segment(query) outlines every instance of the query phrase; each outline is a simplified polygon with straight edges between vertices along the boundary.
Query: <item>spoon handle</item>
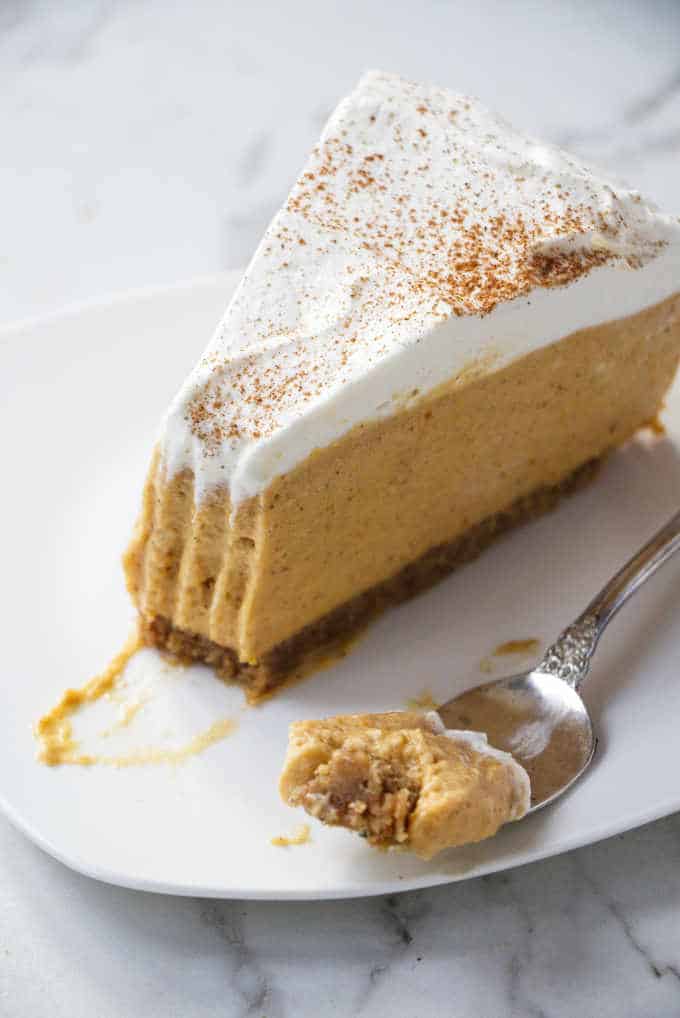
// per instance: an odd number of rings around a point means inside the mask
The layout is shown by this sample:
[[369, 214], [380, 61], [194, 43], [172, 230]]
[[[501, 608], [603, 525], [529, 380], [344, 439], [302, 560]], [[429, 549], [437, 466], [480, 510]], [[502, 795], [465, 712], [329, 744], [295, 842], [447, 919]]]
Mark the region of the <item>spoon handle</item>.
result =
[[548, 650], [538, 669], [558, 676], [575, 688], [579, 686], [589, 671], [591, 659], [598, 642], [608, 623], [633, 594], [680, 548], [680, 512], [677, 512], [612, 578], [592, 600], [582, 614], [566, 629]]

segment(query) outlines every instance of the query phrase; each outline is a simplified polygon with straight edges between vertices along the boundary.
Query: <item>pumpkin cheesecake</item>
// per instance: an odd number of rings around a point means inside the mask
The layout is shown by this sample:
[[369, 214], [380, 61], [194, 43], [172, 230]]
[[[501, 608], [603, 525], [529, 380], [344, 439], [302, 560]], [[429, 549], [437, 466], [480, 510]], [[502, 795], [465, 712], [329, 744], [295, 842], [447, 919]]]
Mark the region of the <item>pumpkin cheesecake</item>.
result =
[[437, 713], [394, 712], [383, 714], [338, 716], [321, 721], [302, 721], [291, 724], [288, 751], [280, 781], [281, 796], [288, 805], [301, 807], [326, 825], [346, 827], [364, 837], [378, 848], [402, 847], [428, 860], [444, 849], [480, 841], [494, 835], [504, 823], [522, 818], [530, 807], [530, 782], [527, 773], [512, 756], [489, 745], [483, 733], [447, 730]]
[[259, 696], [382, 610], [435, 582], [510, 526], [552, 507], [560, 496], [589, 478], [600, 460], [657, 415], [676, 369], [680, 348], [680, 223], [564, 152], [520, 134], [474, 99], [371, 71], [335, 111], [285, 203], [267, 231], [201, 360], [190, 373], [166, 414], [151, 463], [139, 520], [125, 560], [128, 587], [140, 614], [144, 639], [183, 658], [203, 660]]

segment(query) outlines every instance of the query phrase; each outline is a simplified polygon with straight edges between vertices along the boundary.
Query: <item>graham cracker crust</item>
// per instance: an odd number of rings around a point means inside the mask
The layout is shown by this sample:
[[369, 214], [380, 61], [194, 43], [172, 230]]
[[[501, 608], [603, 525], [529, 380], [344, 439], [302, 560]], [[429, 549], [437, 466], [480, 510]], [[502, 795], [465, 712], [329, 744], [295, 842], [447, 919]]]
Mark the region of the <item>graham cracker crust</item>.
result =
[[219, 676], [243, 684], [250, 699], [256, 700], [303, 669], [307, 672], [315, 670], [314, 661], [320, 666], [323, 653], [348, 642], [385, 610], [406, 600], [429, 588], [463, 564], [476, 558], [493, 540], [512, 528], [553, 510], [562, 498], [580, 489], [593, 479], [604, 460], [604, 456], [585, 463], [555, 486], [542, 487], [519, 499], [506, 510], [487, 518], [451, 542], [434, 547], [393, 576], [338, 607], [271, 649], [257, 664], [242, 663], [231, 648], [222, 646], [203, 636], [175, 627], [169, 619], [161, 615], [141, 619], [141, 634], [145, 643], [166, 652], [181, 662], [201, 662], [213, 667]]

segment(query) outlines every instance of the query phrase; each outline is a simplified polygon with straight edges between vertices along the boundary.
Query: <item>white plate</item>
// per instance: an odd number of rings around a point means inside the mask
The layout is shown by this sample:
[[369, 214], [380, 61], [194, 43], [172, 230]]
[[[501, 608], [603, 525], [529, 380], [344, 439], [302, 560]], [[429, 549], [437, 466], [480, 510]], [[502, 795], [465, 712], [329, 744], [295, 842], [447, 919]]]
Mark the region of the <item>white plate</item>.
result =
[[[680, 392], [668, 402], [669, 439], [637, 442], [612, 459], [595, 485], [562, 505], [556, 513], [517, 531], [431, 592], [382, 618], [344, 662], [255, 709], [246, 708], [240, 690], [217, 682], [206, 669], [167, 670], [152, 652], [144, 652], [131, 669], [137, 680], [155, 680], [155, 696], [112, 745], [144, 745], [152, 737], [184, 739], [220, 716], [231, 715], [239, 722], [236, 733], [180, 766], [49, 768], [37, 763], [31, 725], [70, 686], [77, 686], [102, 668], [124, 640], [132, 618], [119, 563], [139, 502], [141, 487], [157, 421], [173, 391], [202, 348], [235, 282], [232, 275], [88, 306], [0, 331], [0, 432], [3, 437], [3, 564], [0, 609], [5, 628], [1, 659], [5, 705], [0, 713], [0, 798], [8, 817], [45, 850], [79, 871], [116, 884], [172, 893], [243, 898], [324, 898], [363, 895], [433, 885], [512, 867], [612, 835], [680, 808], [680, 785], [677, 779], [677, 730], [680, 719], [680, 562], [671, 564], [625, 609], [606, 635], [586, 690], [601, 740], [597, 761], [585, 779], [556, 806], [508, 829], [489, 842], [423, 863], [404, 855], [379, 854], [348, 833], [313, 825], [311, 842], [300, 847], [274, 848], [269, 840], [306, 819], [279, 803], [276, 786], [290, 720], [342, 712], [399, 708], [425, 687], [439, 700], [484, 678], [478, 662], [503, 640], [537, 635], [544, 645], [579, 610], [615, 568], [677, 507], [680, 500]], [[527, 660], [495, 659], [495, 674], [527, 666]], [[117, 705], [103, 703], [91, 724], [98, 728]]]

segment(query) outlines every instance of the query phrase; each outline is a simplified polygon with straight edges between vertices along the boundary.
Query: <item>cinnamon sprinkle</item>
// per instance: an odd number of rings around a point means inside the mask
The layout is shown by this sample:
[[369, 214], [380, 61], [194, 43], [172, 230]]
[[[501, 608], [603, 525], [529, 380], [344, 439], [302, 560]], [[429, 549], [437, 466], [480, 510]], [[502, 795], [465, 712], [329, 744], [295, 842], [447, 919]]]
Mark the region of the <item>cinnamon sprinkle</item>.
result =
[[[189, 402], [185, 415], [193, 435], [201, 440], [205, 454], [214, 456], [225, 444], [271, 436], [281, 424], [342, 380], [351, 380], [354, 366], [377, 362], [403, 336], [412, 336], [419, 320], [430, 326], [453, 317], [490, 315], [500, 304], [525, 297], [536, 288], [565, 287], [597, 268], [623, 256], [614, 241], [628, 229], [612, 188], [585, 184], [575, 164], [578, 199], [527, 150], [514, 157], [502, 135], [480, 129], [498, 123], [464, 98], [402, 82], [401, 92], [344, 112], [312, 153], [309, 163], [293, 188], [285, 208], [270, 227], [267, 244], [258, 256], [266, 266], [244, 282], [244, 302], [226, 322], [236, 341], [226, 351], [203, 358], [208, 377]], [[282, 272], [290, 279], [289, 297], [278, 303], [267, 299], [268, 279]], [[598, 207], [603, 189], [607, 192], [606, 212]], [[631, 269], [642, 263], [637, 256], [627, 258]], [[650, 258], [659, 249], [647, 243]]]

